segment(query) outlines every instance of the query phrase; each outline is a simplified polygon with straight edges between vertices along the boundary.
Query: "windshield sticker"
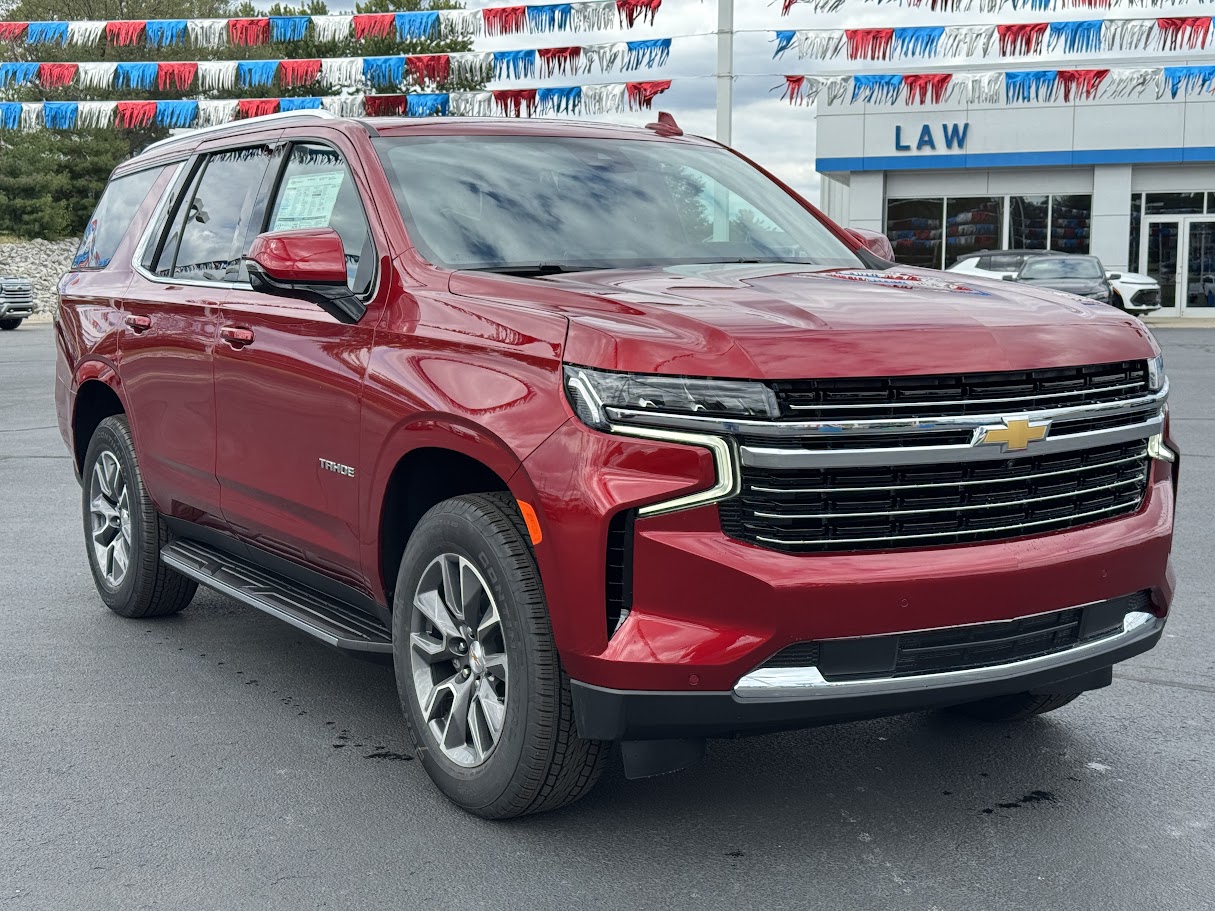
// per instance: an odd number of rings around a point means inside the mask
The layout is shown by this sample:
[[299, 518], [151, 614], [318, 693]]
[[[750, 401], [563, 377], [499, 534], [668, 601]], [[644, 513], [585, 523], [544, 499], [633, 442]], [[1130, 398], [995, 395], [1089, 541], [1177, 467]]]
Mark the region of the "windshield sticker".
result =
[[291, 176], [281, 192], [278, 209], [270, 231], [329, 226], [336, 199], [344, 177], [343, 170], [326, 173]]
[[982, 296], [991, 296], [988, 292], [954, 281], [939, 278], [907, 273], [850, 270], [820, 271], [819, 276], [850, 281], [876, 284], [886, 287], [908, 290], [931, 290]]

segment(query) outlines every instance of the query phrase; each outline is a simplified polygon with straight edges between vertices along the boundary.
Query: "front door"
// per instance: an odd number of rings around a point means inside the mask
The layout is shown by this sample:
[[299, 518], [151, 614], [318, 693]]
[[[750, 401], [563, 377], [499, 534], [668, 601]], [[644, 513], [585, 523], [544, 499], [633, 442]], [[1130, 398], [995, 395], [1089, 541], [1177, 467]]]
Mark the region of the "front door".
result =
[[1205, 218], [1187, 218], [1184, 235], [1185, 253], [1183, 260], [1185, 270], [1181, 277], [1180, 286], [1185, 311], [1194, 316], [1215, 316], [1215, 219]]
[[[359, 444], [361, 390], [371, 349], [377, 310], [369, 310], [357, 325], [344, 325], [310, 302], [254, 292], [248, 285], [232, 290], [225, 304], [215, 362], [217, 409], [217, 466], [224, 517], [241, 538], [277, 555], [325, 572], [332, 578], [367, 591], [361, 571], [359, 507], [359, 480], [364, 470]], [[332, 226], [344, 240], [351, 288], [365, 295], [374, 285], [375, 255], [363, 204], [344, 157], [332, 146], [311, 142], [293, 144], [261, 225], [268, 230]]]
[[1176, 216], [1148, 216], [1144, 221], [1138, 271], [1155, 279], [1160, 284], [1161, 298], [1161, 315], [1180, 315], [1184, 308], [1184, 295], [1179, 293], [1179, 275], [1183, 259], [1181, 247], [1183, 218]]
[[1144, 220], [1143, 235], [1144, 241], [1141, 247], [1139, 271], [1156, 279], [1161, 287], [1161, 315], [1180, 315], [1204, 316], [1215, 315], [1215, 217], [1200, 216], [1151, 216]]

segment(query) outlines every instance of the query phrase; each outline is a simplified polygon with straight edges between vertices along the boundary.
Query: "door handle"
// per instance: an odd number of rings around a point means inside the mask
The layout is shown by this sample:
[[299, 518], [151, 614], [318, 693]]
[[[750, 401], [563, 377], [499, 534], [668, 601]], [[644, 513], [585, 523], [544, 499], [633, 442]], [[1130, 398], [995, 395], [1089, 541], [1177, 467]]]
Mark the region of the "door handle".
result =
[[127, 314], [124, 319], [125, 324], [137, 334], [149, 330], [152, 326], [152, 317], [145, 315], [141, 315]]
[[247, 328], [231, 326], [220, 327], [219, 333], [220, 337], [227, 342], [234, 348], [241, 348], [252, 343], [254, 339], [254, 334], [252, 330]]

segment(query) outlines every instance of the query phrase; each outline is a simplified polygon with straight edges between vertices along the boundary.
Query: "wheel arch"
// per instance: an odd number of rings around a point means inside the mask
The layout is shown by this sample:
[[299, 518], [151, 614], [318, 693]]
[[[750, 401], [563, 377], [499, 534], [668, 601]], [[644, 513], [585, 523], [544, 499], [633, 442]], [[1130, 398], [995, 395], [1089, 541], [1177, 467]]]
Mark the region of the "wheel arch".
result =
[[72, 413], [72, 449], [74, 462], [77, 473], [81, 472], [89, 443], [98, 425], [108, 417], [128, 413], [125, 404], [117, 390], [115, 377], [111, 369], [106, 366], [94, 371], [86, 371], [78, 380]]

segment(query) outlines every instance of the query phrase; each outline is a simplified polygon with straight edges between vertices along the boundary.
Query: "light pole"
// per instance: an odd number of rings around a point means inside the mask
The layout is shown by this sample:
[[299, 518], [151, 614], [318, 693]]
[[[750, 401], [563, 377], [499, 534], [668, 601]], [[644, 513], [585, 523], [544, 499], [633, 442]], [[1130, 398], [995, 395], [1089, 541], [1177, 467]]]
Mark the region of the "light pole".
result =
[[718, 142], [729, 145], [732, 141], [733, 52], [733, 34], [734, 0], [718, 0], [718, 18], [717, 41], [718, 56], [716, 72], [717, 91], [716, 98], [716, 138]]

